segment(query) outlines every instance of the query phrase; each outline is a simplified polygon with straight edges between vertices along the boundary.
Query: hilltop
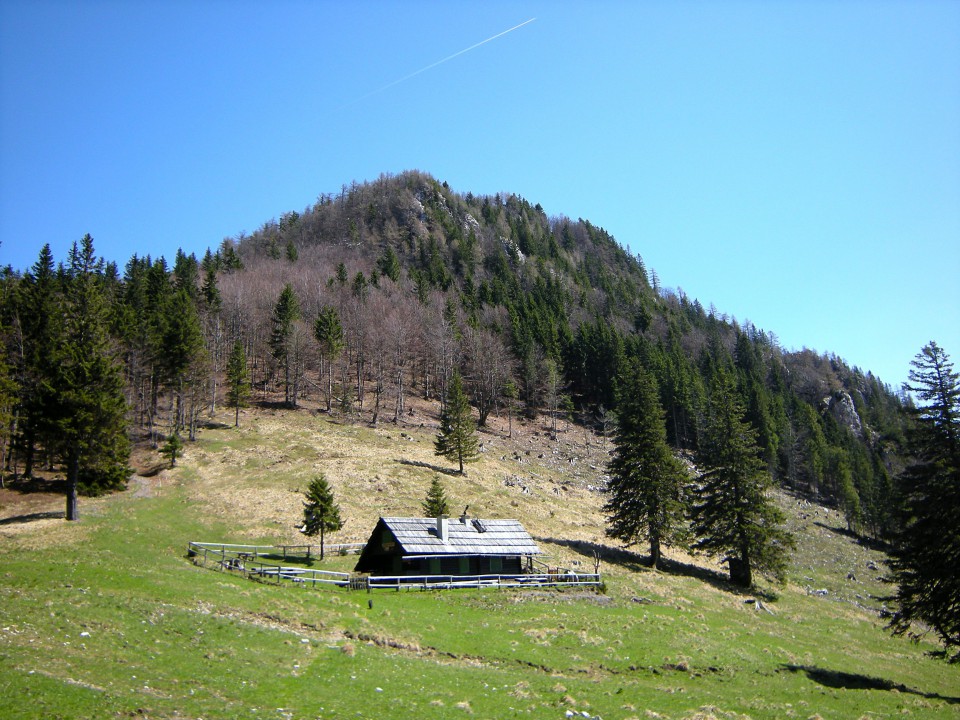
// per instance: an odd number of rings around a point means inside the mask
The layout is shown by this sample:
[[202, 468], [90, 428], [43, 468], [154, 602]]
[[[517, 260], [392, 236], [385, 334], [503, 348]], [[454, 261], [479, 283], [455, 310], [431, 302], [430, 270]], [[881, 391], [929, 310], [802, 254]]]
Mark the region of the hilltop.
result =
[[[604, 538], [602, 506], [603, 438], [568, 423], [514, 422], [514, 438], [507, 437], [506, 419], [494, 416], [482, 436], [484, 452], [460, 479], [433, 452], [437, 405], [417, 402], [401, 421], [376, 427], [345, 421], [310, 404], [298, 410], [269, 406], [244, 411], [239, 429], [225, 411], [203, 428], [172, 471], [146, 447], [134, 454], [140, 470], [126, 492], [83, 501], [84, 521], [70, 524], [42, 514], [63, 507], [58, 496], [45, 506], [30, 495], [4, 490], [0, 530], [6, 550], [0, 562], [0, 650], [6, 669], [0, 710], [5, 717], [331, 717], [564, 717], [568, 711], [606, 718], [708, 718], [853, 717], [896, 714], [930, 718], [960, 716], [956, 667], [930, 656], [935, 647], [889, 636], [879, 616], [883, 553], [853, 538], [839, 512], [784, 493], [779, 499], [799, 540], [786, 587], [746, 595], [729, 585], [721, 568], [669, 548], [667, 572], [650, 571], [643, 557]], [[262, 584], [195, 566], [185, 556], [189, 540], [253, 543], [303, 542], [296, 529], [305, 484], [317, 471], [327, 474], [347, 524], [332, 542], [363, 541], [379, 514], [416, 515], [431, 478], [439, 473], [451, 498], [483, 516], [520, 518], [555, 564], [591, 566], [598, 550], [607, 593], [478, 591], [354, 593]], [[332, 557], [323, 564], [329, 569], [350, 569], [355, 557]], [[31, 497], [26, 518], [19, 503]]]

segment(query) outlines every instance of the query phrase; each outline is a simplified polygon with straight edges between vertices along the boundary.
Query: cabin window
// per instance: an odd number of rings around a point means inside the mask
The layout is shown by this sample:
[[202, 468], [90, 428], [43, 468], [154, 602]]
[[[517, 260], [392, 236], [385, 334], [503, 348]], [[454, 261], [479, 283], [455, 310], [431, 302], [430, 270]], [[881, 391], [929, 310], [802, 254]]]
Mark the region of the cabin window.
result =
[[466, 575], [470, 573], [470, 563], [468, 557], [459, 557], [459, 574]]
[[490, 557], [490, 572], [493, 574], [498, 574], [502, 572], [503, 568], [503, 563], [501, 557]]
[[428, 564], [429, 570], [428, 569], [429, 574], [434, 575], [438, 575], [441, 571], [441, 567], [440, 558], [429, 558]]

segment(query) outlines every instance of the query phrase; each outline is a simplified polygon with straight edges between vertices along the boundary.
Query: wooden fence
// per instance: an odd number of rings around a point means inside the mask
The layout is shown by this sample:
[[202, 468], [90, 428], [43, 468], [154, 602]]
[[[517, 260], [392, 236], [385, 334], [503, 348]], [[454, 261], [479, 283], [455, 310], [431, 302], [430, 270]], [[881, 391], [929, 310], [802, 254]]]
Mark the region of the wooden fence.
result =
[[[200, 552], [205, 549], [218, 551], [222, 554], [241, 554], [255, 558], [264, 557], [281, 558], [285, 560], [289, 558], [302, 558], [308, 560], [320, 557], [320, 545], [282, 545], [272, 546], [194, 542], [189, 542], [188, 547], [188, 552], [191, 556]], [[360, 554], [366, 543], [348, 543], [346, 544], [334, 544], [324, 545], [324, 554], [330, 555], [351, 554]]]
[[[222, 571], [237, 572], [251, 578], [279, 583], [285, 581], [301, 584], [305, 587], [331, 585], [369, 591], [373, 589], [414, 590], [466, 588], [494, 588], [571, 587], [576, 586], [599, 587], [602, 583], [600, 573], [580, 573], [552, 567], [548, 572], [504, 575], [425, 575], [371, 576], [282, 565], [266, 562], [261, 558], [303, 558], [308, 560], [320, 555], [311, 551], [312, 546], [263, 546], [214, 543], [189, 542], [188, 554], [196, 563]], [[347, 552], [358, 552], [364, 545], [335, 546], [348, 548]]]

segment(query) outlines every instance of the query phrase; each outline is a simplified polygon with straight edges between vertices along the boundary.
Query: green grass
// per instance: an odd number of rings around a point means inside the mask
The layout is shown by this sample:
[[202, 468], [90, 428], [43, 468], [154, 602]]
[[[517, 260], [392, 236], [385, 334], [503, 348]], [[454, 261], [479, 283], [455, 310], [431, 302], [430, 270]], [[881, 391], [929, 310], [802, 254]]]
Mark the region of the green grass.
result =
[[[80, 528], [48, 520], [4, 540], [0, 556], [0, 717], [7, 718], [395, 718], [506, 717], [563, 718], [567, 709], [612, 718], [799, 718], [960, 717], [960, 669], [928, 655], [935, 647], [890, 637], [873, 611], [857, 606], [855, 596], [876, 593], [870, 576], [847, 581], [846, 574], [874, 557], [839, 533], [806, 523], [791, 583], [764, 612], [705, 571], [687, 567], [671, 573], [649, 571], [627, 557], [603, 563], [609, 593], [481, 590], [353, 593], [346, 590], [260, 583], [196, 566], [185, 555], [188, 540], [247, 541], [246, 519], [211, 511], [202, 492], [214, 454], [258, 448], [265, 438], [219, 430], [204, 434], [198, 447], [208, 454], [202, 463], [187, 459], [154, 497], [135, 497], [133, 492], [85, 503]], [[277, 483], [295, 485], [300, 471], [283, 463], [313, 463], [306, 440], [287, 450], [285, 437]], [[368, 430], [324, 426], [327, 433], [343, 431], [382, 447], [385, 465], [404, 450], [397, 432], [389, 440]], [[260, 474], [245, 482], [241, 468], [216, 482], [233, 482], [235, 493], [258, 492], [268, 478]], [[349, 570], [356, 558], [333, 556], [315, 567]], [[561, 502], [546, 494], [521, 501], [562, 511]], [[578, 557], [575, 547], [546, 545], [548, 552]], [[826, 598], [807, 595], [806, 585], [831, 588]], [[508, 496], [501, 515], [521, 514], [525, 505], [510, 508]], [[289, 429], [292, 436], [317, 431], [306, 425]], [[409, 505], [423, 493], [409, 492]]]

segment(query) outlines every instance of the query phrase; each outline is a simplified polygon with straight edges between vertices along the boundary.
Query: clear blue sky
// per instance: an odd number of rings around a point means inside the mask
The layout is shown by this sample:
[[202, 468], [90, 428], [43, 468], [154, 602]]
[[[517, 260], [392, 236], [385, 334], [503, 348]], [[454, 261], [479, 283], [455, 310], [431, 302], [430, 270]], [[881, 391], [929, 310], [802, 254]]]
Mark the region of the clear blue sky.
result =
[[123, 265], [133, 252], [172, 258], [178, 246], [197, 253], [349, 184], [412, 168], [428, 172], [464, 193], [516, 192], [552, 214], [590, 219], [642, 256], [663, 284], [776, 334], [785, 348], [833, 352], [896, 387], [906, 378], [911, 358], [933, 338], [960, 363], [960, 3], [840, 1], [726, 2], [199, 2], [1, 0], [0, 19], [0, 264], [28, 268], [45, 242], [63, 260], [70, 243], [89, 231], [100, 254]]

